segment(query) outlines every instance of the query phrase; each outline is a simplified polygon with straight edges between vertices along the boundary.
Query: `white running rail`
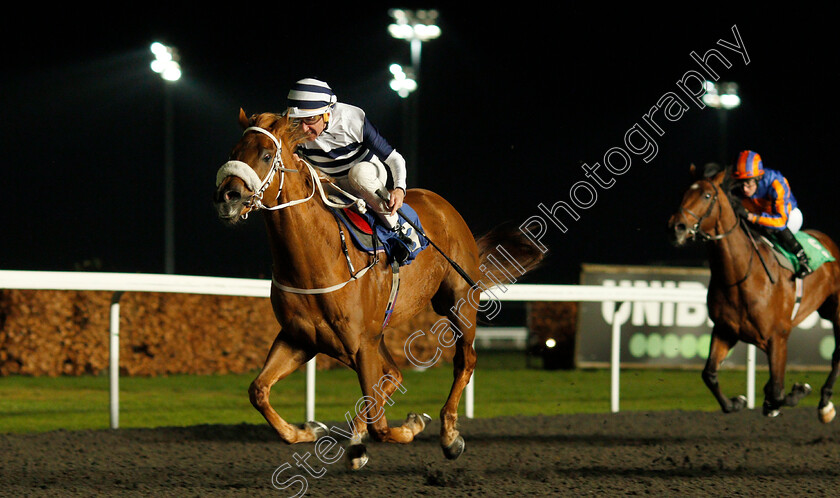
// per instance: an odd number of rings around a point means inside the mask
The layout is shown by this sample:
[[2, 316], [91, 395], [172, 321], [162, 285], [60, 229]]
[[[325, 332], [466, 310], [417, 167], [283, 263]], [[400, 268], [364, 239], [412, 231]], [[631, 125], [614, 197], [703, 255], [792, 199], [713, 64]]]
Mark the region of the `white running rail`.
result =
[[[0, 288], [9, 289], [97, 291], [112, 291], [113, 295], [110, 313], [110, 428], [119, 428], [119, 301], [123, 292], [164, 292], [240, 296], [269, 298], [271, 284], [270, 280], [174, 275], [90, 272], [61, 272], [0, 270]], [[612, 328], [611, 373], [611, 412], [619, 412], [620, 331], [621, 315], [629, 312], [631, 302], [651, 301], [696, 304], [706, 302], [706, 290], [701, 288], [634, 288], [579, 285], [512, 284], [507, 286], [505, 292], [493, 291], [493, 298], [501, 301], [614, 302], [618, 305]], [[306, 420], [315, 420], [315, 358], [307, 363], [306, 400]], [[755, 347], [749, 344], [747, 354], [747, 391], [748, 407], [753, 409], [755, 397]], [[474, 416], [475, 372], [465, 391], [465, 414], [468, 419]]]

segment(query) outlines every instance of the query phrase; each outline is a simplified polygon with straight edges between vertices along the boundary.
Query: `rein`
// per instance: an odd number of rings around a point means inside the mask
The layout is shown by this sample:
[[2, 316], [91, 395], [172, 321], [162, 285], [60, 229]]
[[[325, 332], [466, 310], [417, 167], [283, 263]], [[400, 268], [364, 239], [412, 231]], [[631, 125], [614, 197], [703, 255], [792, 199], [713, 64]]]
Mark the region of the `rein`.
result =
[[[321, 198], [327, 206], [343, 209], [355, 205], [360, 212], [364, 213], [366, 209], [364, 201], [349, 194], [332, 183], [333, 187], [354, 201], [347, 204], [336, 203], [328, 199], [315, 168], [310, 163], [303, 161], [307, 167], [313, 182], [312, 191], [307, 197], [277, 204], [273, 206], [266, 206], [262, 201], [264, 193], [274, 180], [275, 175], [279, 172], [280, 182], [277, 195], [275, 200], [279, 202], [284, 182], [285, 171], [299, 173], [298, 169], [285, 168], [282, 158], [282, 145], [275, 135], [262, 127], [249, 127], [244, 130], [243, 134], [252, 131], [264, 134], [270, 138], [277, 148], [270, 168], [264, 179], [260, 179], [253, 168], [243, 161], [232, 160], [225, 163], [217, 173], [217, 187], [228, 176], [235, 176], [243, 180], [247, 188], [254, 192], [243, 205], [250, 210], [241, 216], [246, 220], [249, 213], [261, 209], [272, 211], [278, 210], [306, 202], [313, 198], [317, 187]], [[349, 283], [360, 278], [371, 268], [379, 262], [379, 258], [375, 254], [371, 263], [359, 271], [355, 271], [349, 257], [349, 253], [344, 240], [344, 235], [339, 225], [339, 229], [342, 239], [342, 248], [351, 273], [351, 278], [342, 283], [323, 288], [307, 289], [287, 286], [278, 282], [272, 272], [272, 284], [282, 291], [298, 294], [320, 294], [329, 293], [340, 289]]]
[[754, 253], [751, 253], [751, 258], [750, 265], [752, 260], [752, 254], [757, 254], [767, 275], [770, 280], [771, 284], [775, 284], [775, 280], [770, 271], [766, 263], [760, 253], [758, 246], [752, 233], [746, 225], [746, 221], [743, 221], [744, 224], [743, 229], [748, 236], [751, 242], [754, 249]]
[[[736, 220], [732, 227], [722, 234], [711, 235], [701, 230], [700, 225], [711, 213], [718, 200], [719, 187], [713, 182], [707, 180], [713, 187], [715, 192], [710, 205], [706, 211], [702, 216], [698, 216], [691, 211], [681, 206], [680, 207], [681, 212], [687, 213], [694, 217], [698, 221], [688, 230], [691, 235], [697, 235], [705, 241], [716, 241], [721, 240], [731, 234], [740, 224], [740, 219], [736, 214]], [[747, 280], [751, 272], [753, 258], [757, 254], [772, 284], [775, 284], [775, 280], [761, 255], [749, 229], [745, 226], [741, 228], [746, 234], [752, 243], [753, 249], [750, 253], [750, 258], [747, 264], [747, 269], [744, 276], [737, 281], [728, 285], [732, 287], [739, 285]], [[718, 203], [719, 215], [722, 214], [722, 209]]]
[[332, 187], [354, 201], [346, 204], [331, 201], [327, 196], [321, 184], [321, 179], [312, 165], [308, 162], [301, 160], [306, 164], [313, 181], [313, 190], [307, 197], [272, 206], [267, 206], [261, 202], [265, 191], [272, 182], [276, 173], [280, 171], [280, 186], [275, 200], [279, 201], [284, 181], [284, 172], [292, 172], [299, 173], [299, 169], [286, 168], [282, 160], [282, 147], [280, 142], [271, 132], [259, 127], [248, 127], [243, 133], [255, 131], [266, 135], [275, 143], [276, 151], [271, 168], [264, 179], [260, 179], [252, 167], [245, 162], [234, 160], [229, 161], [222, 166], [217, 174], [217, 187], [226, 176], [236, 176], [243, 180], [248, 188], [255, 193], [243, 204], [251, 210], [242, 215], [246, 220], [249, 213], [260, 209], [271, 210], [277, 210], [306, 202], [313, 198], [317, 186], [321, 198], [327, 206], [337, 208], [347, 208], [354, 205], [362, 214], [367, 210], [364, 201], [340, 189], [337, 185], [330, 183]]

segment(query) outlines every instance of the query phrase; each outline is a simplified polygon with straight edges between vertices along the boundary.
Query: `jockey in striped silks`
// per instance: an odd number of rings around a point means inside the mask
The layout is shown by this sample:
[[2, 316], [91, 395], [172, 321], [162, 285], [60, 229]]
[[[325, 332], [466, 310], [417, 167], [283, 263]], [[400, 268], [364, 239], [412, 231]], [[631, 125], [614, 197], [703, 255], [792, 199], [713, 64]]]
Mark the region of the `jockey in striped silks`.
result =
[[[414, 247], [416, 242], [407, 236], [399, 221], [397, 211], [402, 205], [406, 190], [406, 165], [403, 156], [384, 139], [360, 108], [337, 101], [337, 97], [327, 83], [313, 78], [307, 78], [295, 82], [288, 94], [287, 117], [297, 120], [310, 139], [299, 147], [297, 153], [321, 171], [334, 179], [339, 187], [364, 199], [382, 221], [395, 232], [406, 247], [405, 253], [391, 254], [401, 264], [408, 256], [408, 248]], [[388, 192], [388, 200], [384, 201], [376, 192]]]

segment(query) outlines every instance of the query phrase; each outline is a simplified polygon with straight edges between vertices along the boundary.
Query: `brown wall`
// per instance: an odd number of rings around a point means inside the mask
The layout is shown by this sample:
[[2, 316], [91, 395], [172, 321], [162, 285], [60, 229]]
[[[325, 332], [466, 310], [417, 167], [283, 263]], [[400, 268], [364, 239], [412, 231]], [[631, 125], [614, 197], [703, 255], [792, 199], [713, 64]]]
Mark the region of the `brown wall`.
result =
[[[259, 369], [279, 328], [268, 299], [258, 298], [162, 293], [129, 293], [124, 294], [120, 301], [120, 370], [125, 375], [160, 375], [180, 373], [202, 374], [247, 372]], [[19, 374], [39, 376], [98, 374], [107, 370], [109, 362], [109, 318], [112, 292], [0, 290], [0, 375]], [[406, 337], [419, 328], [425, 330], [439, 317], [429, 310], [406, 325], [386, 333], [386, 341], [394, 358], [401, 367], [409, 365], [404, 356], [403, 345]], [[411, 346], [419, 357], [434, 347], [431, 334], [427, 334]], [[331, 368], [338, 364], [332, 359], [318, 355], [318, 368]], [[451, 351], [446, 351], [444, 361], [451, 360]]]

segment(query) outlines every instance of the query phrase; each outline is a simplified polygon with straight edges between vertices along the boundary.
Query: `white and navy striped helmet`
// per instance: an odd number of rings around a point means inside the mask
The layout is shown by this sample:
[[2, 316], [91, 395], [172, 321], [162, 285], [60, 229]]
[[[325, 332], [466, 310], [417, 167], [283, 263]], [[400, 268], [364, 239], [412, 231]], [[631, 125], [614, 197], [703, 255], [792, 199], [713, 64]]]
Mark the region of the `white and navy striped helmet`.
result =
[[301, 118], [319, 115], [328, 112], [337, 101], [336, 97], [327, 83], [313, 78], [306, 78], [296, 82], [289, 91], [288, 96], [288, 116], [292, 118]]

